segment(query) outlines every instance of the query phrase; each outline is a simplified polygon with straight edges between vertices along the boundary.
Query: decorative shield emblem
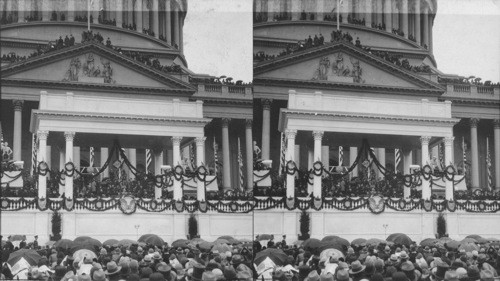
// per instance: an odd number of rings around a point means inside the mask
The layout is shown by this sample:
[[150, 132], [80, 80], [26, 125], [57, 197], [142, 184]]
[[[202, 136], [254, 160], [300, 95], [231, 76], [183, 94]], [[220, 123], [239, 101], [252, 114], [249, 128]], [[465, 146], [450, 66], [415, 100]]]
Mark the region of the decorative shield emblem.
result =
[[71, 210], [72, 210], [74, 206], [74, 202], [73, 200], [69, 198], [65, 198], [65, 206], [66, 210], [70, 211]]
[[101, 210], [103, 207], [103, 203], [99, 198], [95, 204], [95, 206], [97, 210]]
[[[47, 200], [45, 198], [42, 198], [38, 199], [38, 206], [40, 210], [46, 210], [47, 206]], [[3, 201], [2, 203], [2, 208], [3, 206]], [[5, 200], [4, 202], [6, 202]]]
[[368, 207], [371, 212], [375, 214], [379, 214], [383, 212], [385, 208], [385, 201], [383, 197], [376, 195], [378, 196], [373, 196], [369, 198], [368, 199]]
[[291, 197], [287, 198], [286, 199], [286, 207], [290, 210], [294, 209], [295, 207], [295, 198]]
[[314, 209], [319, 210], [321, 209], [322, 205], [322, 199], [320, 198], [314, 198], [313, 203], [313, 205]]
[[207, 212], [208, 206], [207, 202], [205, 201], [200, 201], [198, 202], [199, 206], [199, 210], [204, 213]]
[[350, 210], [352, 206], [352, 203], [350, 199], [346, 199], [346, 201], [345, 199], [343, 203], [345, 208], [345, 209]]
[[150, 203], [150, 207], [153, 211], [157, 209], [158, 207], [158, 202], [156, 200], [152, 200]]
[[425, 200], [423, 203], [424, 210], [428, 212], [432, 210], [432, 202], [429, 200]]
[[184, 210], [184, 204], [183, 202], [179, 200], [180, 201], [175, 201], [174, 206], [176, 210], [176, 211], [181, 212]]
[[130, 196], [125, 196], [120, 199], [119, 204], [121, 211], [125, 214], [131, 214], [135, 212], [136, 208], [136, 201], [134, 197]]
[[1, 204], [2, 209], [6, 209], [10, 206], [10, 202], [7, 200], [3, 200], [2, 199]]
[[229, 206], [230, 206], [231, 211], [236, 212], [238, 210], [238, 206], [236, 202], [232, 201]]
[[448, 200], [450, 201], [447, 201], [447, 207], [450, 212], [454, 212], [456, 209], [456, 202], [452, 200]]
[[405, 209], [406, 205], [406, 200], [402, 199], [400, 199], [398, 205], [399, 209]]
[[481, 201], [478, 203], [478, 207], [480, 211], [484, 211], [486, 209], [486, 205], [485, 202]]

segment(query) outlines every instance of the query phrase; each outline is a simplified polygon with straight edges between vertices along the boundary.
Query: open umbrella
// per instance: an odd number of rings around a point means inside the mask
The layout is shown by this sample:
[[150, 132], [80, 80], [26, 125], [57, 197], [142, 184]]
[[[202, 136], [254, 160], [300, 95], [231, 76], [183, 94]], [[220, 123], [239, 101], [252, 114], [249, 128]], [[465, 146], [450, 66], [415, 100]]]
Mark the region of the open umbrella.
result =
[[269, 240], [273, 237], [272, 236], [271, 234], [260, 234], [256, 240], [259, 241], [265, 240]]
[[119, 244], [119, 240], [115, 239], [109, 239], [105, 241], [104, 240], [103, 245], [112, 246], [116, 244]]
[[73, 247], [77, 244], [71, 240], [67, 239], [61, 239], [54, 243], [54, 247], [59, 248], [68, 249]]
[[460, 242], [452, 240], [445, 242], [444, 246], [450, 249], [456, 250], [461, 244]]
[[263, 276], [264, 280], [267, 280], [272, 278], [272, 273], [275, 268], [276, 268], [276, 264], [268, 257], [267, 257], [259, 264], [258, 265], [254, 263], [254, 266], [258, 275], [259, 276]]
[[321, 242], [320, 246], [316, 249], [312, 251], [318, 254], [325, 250], [330, 249], [336, 249], [343, 252], [347, 251], [348, 246], [343, 245], [335, 241], [324, 241], [326, 242]]
[[266, 258], [272, 259], [271, 260], [278, 266], [284, 266], [288, 257], [281, 249], [269, 248], [259, 252], [255, 255], [254, 262], [257, 265], [261, 264]]
[[313, 238], [308, 238], [310, 239], [305, 240], [303, 244], [302, 245], [305, 250], [309, 250], [310, 251], [318, 249], [321, 245], [321, 241], [317, 239]]
[[97, 255], [91, 250], [85, 249], [81, 249], [76, 251], [73, 253], [73, 258], [75, 259], [79, 258], [80, 260], [84, 260], [84, 258], [92, 260], [92, 259], [97, 258]]
[[211, 251], [213, 252], [218, 251], [220, 253], [224, 253], [232, 250], [232, 248], [226, 244], [216, 244], [212, 247]]
[[489, 242], [489, 239], [485, 238], [481, 238], [483, 237], [475, 239], [477, 240], [477, 243], [481, 244], [485, 244]]
[[153, 234], [144, 234], [146, 235], [142, 235], [138, 240], [138, 242], [145, 242], [145, 243], [161, 247], [162, 246], [165, 244], [164, 240], [157, 235]]
[[476, 243], [478, 242], [475, 238], [467, 237], [469, 238], [465, 238], [460, 242], [465, 243]]
[[80, 243], [87, 240], [92, 239], [94, 239], [88, 236], [80, 236], [76, 238], [73, 241], [77, 243]]
[[320, 241], [324, 242], [329, 241], [333, 241], [339, 244], [344, 245], [345, 245], [347, 249], [350, 245], [349, 241], [343, 238], [338, 236], [333, 236], [327, 236], [325, 237]]
[[[138, 242], [130, 239], [123, 239], [116, 242], [118, 243], [116, 244], [127, 247], [135, 243], [139, 243]], [[111, 239], [109, 240], [114, 240], [112, 239]]]
[[200, 238], [193, 238], [195, 239], [191, 239], [189, 242], [189, 245], [194, 245], [194, 246], [198, 245], [203, 242], [207, 242], [206, 241]]
[[46, 246], [48, 246], [50, 248], [54, 245], [56, 241], [52, 241], [50, 240], [46, 242], [45, 245]]
[[227, 240], [230, 244], [238, 244], [239, 242], [239, 241], [231, 236], [229, 236], [225, 235], [227, 236], [222, 236], [217, 239], [217, 240], [219, 239], [223, 239]]
[[201, 250], [208, 251], [210, 251], [215, 244], [213, 242], [209, 242], [205, 241], [203, 242], [201, 242], [198, 246]]
[[20, 249], [20, 250], [10, 253], [9, 257], [7, 261], [11, 266], [13, 266], [17, 263], [22, 259], [23, 259], [28, 263], [33, 266], [38, 264], [39, 260], [42, 258], [35, 250], [31, 249]]
[[438, 242], [439, 244], [439, 240], [437, 239], [431, 238], [427, 238], [423, 240], [420, 243], [420, 245], [424, 247], [427, 246], [431, 247], [437, 244]]
[[372, 239], [368, 239], [365, 243], [367, 244], [365, 245], [371, 245], [376, 246], [381, 243], [385, 243], [387, 242], [381, 239], [375, 238], [370, 238]]
[[481, 238], [481, 236], [480, 235], [472, 234], [474, 235], [470, 235], [466, 236], [466, 238], [470, 238], [474, 239]]
[[330, 249], [326, 249], [321, 252], [320, 255], [320, 259], [323, 260], [324, 258], [335, 257], [340, 258], [344, 258], [344, 255], [340, 250], [331, 248]]
[[77, 242], [75, 242], [75, 245], [87, 245], [91, 246], [95, 248], [99, 248], [102, 247], [102, 243], [98, 240], [93, 238], [89, 238], [85, 240], [80, 240]]
[[189, 240], [183, 239], [179, 239], [177, 240], [173, 242], [172, 242], [171, 246], [175, 248], [181, 247], [182, 248], [187, 248], [188, 243], [189, 245]]
[[364, 243], [366, 243], [367, 240], [363, 238], [356, 238], [358, 239], [354, 239], [351, 243], [351, 245], [355, 245], [359, 246]]
[[71, 248], [69, 252], [72, 254], [80, 250], [86, 250], [91, 251], [95, 253], [97, 253], [98, 248], [95, 247], [95, 246], [88, 244], [80, 243], [82, 244], [78, 244]]
[[457, 248], [460, 250], [465, 250], [465, 252], [471, 252], [475, 250], [477, 251], [479, 250], [479, 246], [478, 246], [474, 243], [463, 243]]
[[393, 236], [386, 239], [388, 241], [394, 242], [396, 244], [404, 245], [408, 246], [413, 243], [412, 242], [411, 238], [409, 237], [405, 234], [399, 233], [401, 234], [396, 234]]
[[213, 242], [216, 244], [231, 244], [227, 239], [223, 239], [219, 238], [220, 239], [217, 239]]

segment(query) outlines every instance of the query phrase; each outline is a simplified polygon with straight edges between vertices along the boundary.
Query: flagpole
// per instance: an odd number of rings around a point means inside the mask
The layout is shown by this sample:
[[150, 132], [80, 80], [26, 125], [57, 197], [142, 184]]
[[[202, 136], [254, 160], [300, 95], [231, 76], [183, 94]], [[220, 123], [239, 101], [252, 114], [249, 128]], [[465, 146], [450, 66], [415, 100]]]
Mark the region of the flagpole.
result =
[[90, 31], [90, 6], [91, 0], [87, 0], [88, 7], [87, 12], [87, 19], [88, 27], [88, 31]]
[[340, 0], [337, 0], [337, 19], [336, 17], [337, 21], [337, 31], [340, 30], [340, 18], [339, 20], [340, 12]]

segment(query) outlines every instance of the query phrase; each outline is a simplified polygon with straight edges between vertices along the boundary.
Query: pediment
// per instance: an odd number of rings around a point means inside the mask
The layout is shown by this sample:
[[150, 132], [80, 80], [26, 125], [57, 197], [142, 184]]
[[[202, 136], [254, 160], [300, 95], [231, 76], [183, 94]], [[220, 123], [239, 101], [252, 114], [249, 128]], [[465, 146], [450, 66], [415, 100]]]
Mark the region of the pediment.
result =
[[75, 85], [81, 84], [88, 84], [106, 86], [146, 88], [165, 88], [175, 90], [183, 90], [194, 91], [193, 86], [170, 74], [156, 70], [148, 66], [142, 64], [106, 47], [91, 43], [89, 44], [83, 44], [29, 59], [27, 61], [2, 69], [2, 79], [7, 79], [11, 81], [31, 81], [67, 83]]
[[377, 86], [395, 88], [436, 89], [440, 89], [438, 85], [415, 74], [393, 65], [363, 50], [341, 43], [337, 44], [331, 44], [321, 47], [303, 51], [278, 58], [272, 61], [262, 63], [257, 65], [254, 69], [254, 76], [258, 79], [274, 79], [282, 81], [287, 79], [295, 81], [320, 82], [322, 83], [329, 82], [337, 84], [352, 84], [366, 86]]

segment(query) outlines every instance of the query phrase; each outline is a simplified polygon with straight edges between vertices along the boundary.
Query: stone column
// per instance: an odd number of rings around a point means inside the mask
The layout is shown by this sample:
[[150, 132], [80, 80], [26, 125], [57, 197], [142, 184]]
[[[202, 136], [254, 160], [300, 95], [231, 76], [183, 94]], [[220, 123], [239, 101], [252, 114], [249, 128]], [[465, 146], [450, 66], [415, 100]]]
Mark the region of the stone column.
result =
[[[173, 170], [177, 166], [181, 164], [181, 160], [180, 143], [182, 139], [182, 137], [172, 137], [171, 140], [172, 140], [173, 150]], [[182, 182], [174, 179], [173, 182], [173, 189], [174, 187], [173, 198], [175, 200], [181, 200], [183, 195], [182, 184]], [[159, 198], [157, 193], [158, 191], [155, 192], [155, 198]], [[161, 189], [159, 192], [161, 198]], [[158, 189], [157, 187], [155, 190]]]
[[479, 158], [478, 145], [477, 126], [480, 120], [476, 118], [472, 118], [470, 121], [471, 144], [471, 165], [472, 187], [475, 188], [479, 188], [480, 183], [479, 182]]
[[49, 0], [42, 0], [42, 21], [50, 21], [51, 11], [49, 7]]
[[[130, 163], [133, 167], [137, 168], [137, 153], [135, 148], [129, 148], [128, 151], [128, 156], [127, 156]], [[128, 174], [129, 178], [135, 178], [134, 173], [133, 175], [132, 169], [128, 169]]]
[[98, 17], [100, 13], [100, 10], [102, 6], [101, 0], [96, 0], [92, 6], [91, 7], [91, 14], [93, 18], [93, 22], [90, 23], [99, 24]]
[[402, 30], [404, 33], [404, 38], [408, 38], [409, 29], [408, 28], [408, 11], [409, 13], [408, 6], [408, 0], [402, 0], [401, 4], [402, 12], [402, 20], [401, 18], [402, 26]]
[[377, 25], [383, 23], [383, 2], [381, 1], [375, 1], [376, 7], [377, 21]]
[[[65, 152], [64, 150], [60, 148], [59, 151], [59, 171], [64, 171], [65, 169]], [[65, 185], [60, 183], [63, 182], [64, 184], [65, 179], [65, 175], [62, 175], [62, 178], [59, 184], [59, 194], [62, 195], [65, 191]]]
[[163, 164], [163, 152], [161, 148], [157, 150], [155, 150], [153, 151], [154, 155], [153, 154], [154, 164], [154, 171], [155, 175], [160, 175], [161, 173], [161, 167]]
[[495, 176], [495, 186], [498, 191], [500, 188], [500, 119], [495, 119], [494, 121], [493, 119], [494, 129], [494, 150]]
[[[287, 149], [286, 162], [290, 161], [295, 161], [295, 139], [297, 134], [297, 130], [292, 130], [288, 129], [285, 131], [285, 135], [287, 140]], [[286, 198], [295, 197], [295, 174], [291, 175], [290, 174], [286, 174]]]
[[51, 167], [52, 169], [52, 161], [51, 157], [52, 153], [51, 150], [51, 146], [49, 145], [46, 146], [46, 151], [45, 155], [46, 155], [45, 161], [50, 169]]
[[152, 21], [153, 27], [154, 37], [158, 39], [159, 37], [159, 15], [158, 4], [158, 0], [152, 0], [152, 11], [153, 17]]
[[427, 48], [429, 48], [429, 20], [428, 11], [428, 7], [425, 7], [423, 11], [423, 31], [423, 45], [427, 45]]
[[373, 15], [372, 6], [372, 0], [364, 0], [366, 1], [364, 4], [364, 12], [365, 22], [365, 26], [370, 27], [371, 27], [372, 23], [372, 13]]
[[342, 16], [342, 20], [341, 23], [348, 23], [347, 19], [348, 17], [349, 12], [350, 14], [349, 5], [350, 1], [346, 1], [342, 3], [340, 7], [340, 15]]
[[[421, 150], [422, 166], [422, 170], [424, 166], [428, 164], [429, 156], [429, 142], [431, 138], [430, 136], [423, 136], [420, 138], [421, 142]], [[422, 199], [427, 200], [431, 199], [432, 190], [431, 192], [430, 182], [429, 180], [425, 180], [422, 176]]]
[[[445, 149], [444, 154], [445, 160], [445, 164], [444, 166], [446, 167], [453, 164], [453, 151], [454, 137], [445, 137], [444, 139]], [[445, 184], [446, 188], [445, 193], [445, 198], [448, 200], [453, 200], [454, 196], [453, 191], [453, 185], [454, 185], [453, 181], [450, 181], [445, 178]]]
[[[73, 157], [74, 148], [73, 147], [73, 141], [75, 134], [75, 132], [66, 132], [64, 133], [66, 144], [65, 151], [66, 157], [66, 163], [73, 162], [74, 162]], [[74, 173], [73, 176], [66, 176], [65, 179], [65, 198], [73, 199], [73, 185]], [[76, 170], [76, 165], [75, 168]]]
[[[46, 152], [47, 144], [47, 139], [49, 132], [47, 131], [38, 131], [37, 134], [38, 142], [39, 146], [38, 147], [37, 162], [39, 163], [43, 162], [47, 162], [47, 150]], [[38, 198], [47, 198], [47, 180], [46, 182], [47, 175], [43, 175], [39, 174], [38, 179]]]
[[274, 21], [274, 1], [276, 0], [268, 0], [267, 3], [267, 21], [270, 22]]
[[180, 33], [179, 35], [180, 27], [180, 19], [179, 14], [180, 12], [178, 7], [175, 7], [173, 13], [173, 40], [172, 45], [178, 44], [177, 45], [177, 46], [180, 50]]
[[[403, 174], [406, 175], [410, 174], [410, 167], [412, 164], [412, 150], [408, 149], [404, 149], [402, 150], [403, 162]], [[409, 198], [411, 195], [411, 188], [409, 187], [404, 186], [404, 198]]]
[[420, 0], [416, 0], [415, 3], [415, 35], [416, 43], [420, 45], [421, 41], [421, 33], [420, 18], [421, 14], [420, 4]]
[[[377, 156], [380, 163], [383, 167], [386, 167], [386, 152], [385, 148], [378, 148], [378, 151]], [[379, 176], [379, 178], [385, 178], [385, 177], [382, 172], [377, 169], [379, 168], [377, 168], [376, 172]]]
[[[101, 167], [103, 167], [109, 156], [109, 151], [108, 147], [101, 147], [100, 150], [100, 163]], [[110, 177], [109, 176], [109, 168], [106, 168], [102, 173], [102, 178]]]
[[24, 101], [20, 100], [13, 100], [14, 116], [14, 121], [13, 144], [13, 160], [16, 161], [20, 161], [22, 158], [22, 111], [24, 103]]
[[247, 186], [247, 190], [250, 191], [253, 189], [253, 145], [252, 128], [252, 124], [253, 120], [251, 119], [246, 119], [245, 143], [246, 149], [246, 156]]
[[324, 0], [316, 0], [316, 13], [315, 20], [318, 21], [323, 21], [323, 14], [325, 11], [324, 7], [325, 5]]
[[[135, 20], [136, 28], [137, 32], [142, 33], [143, 29], [143, 5], [142, 0], [136, 0], [136, 8], [135, 12], [136, 14]], [[129, 0], [131, 1], [133, 0]]]
[[74, 146], [73, 149], [73, 160], [76, 170], [77, 168], [79, 172], [80, 170], [80, 161], [81, 163], [80, 147], [78, 146]]
[[172, 40], [172, 29], [171, 10], [171, 0], [166, 0], [166, 4], [165, 5], [166, 9], [165, 16], [165, 27], [166, 41], [169, 45], [173, 45]]
[[18, 23], [20, 23], [24, 22], [25, 16], [25, 0], [18, 0]]
[[126, 1], [127, 9], [127, 25], [133, 25], [133, 19], [134, 9], [134, 5], [133, 0], [124, 0]]
[[[314, 144], [314, 156], [313, 163], [317, 161], [321, 161], [321, 155], [322, 139], [324, 132], [322, 131], [315, 131], [313, 132]], [[322, 177], [320, 176], [314, 176], [313, 189], [315, 199], [316, 198], [321, 198], [322, 196]]]
[[115, 10], [116, 8], [116, 26], [121, 28], [123, 23], [123, 1], [125, 0], [115, 0], [116, 5]]
[[[358, 153], [358, 148], [356, 147], [350, 147], [349, 152], [350, 163], [349, 161], [350, 166], [352, 166], [353, 165]], [[351, 174], [352, 177], [357, 177], [358, 175], [358, 166], [356, 166], [352, 171]]]
[[295, 21], [300, 19], [301, 9], [301, 1], [299, 0], [291, 0], [291, 10], [292, 20]]
[[384, 0], [384, 16], [385, 30], [388, 32], [392, 32], [392, 5], [391, 0]]
[[270, 122], [271, 116], [270, 118], [271, 113], [270, 112], [272, 100], [268, 99], [263, 99], [262, 102], [263, 109], [262, 138], [262, 154], [261, 158], [264, 160], [269, 160], [270, 158]]
[[69, 22], [73, 22], [75, 17], [75, 0], [68, 0], [68, 11], [67, 21]]
[[223, 186], [224, 190], [226, 190], [230, 189], [231, 185], [230, 165], [230, 157], [229, 136], [228, 127], [230, 122], [230, 118], [223, 118], [222, 121], [222, 138], [223, 160]]
[[[204, 142], [205, 144], [206, 137], [195, 138], [196, 146], [196, 163], [197, 167], [200, 167], [204, 165], [205, 161]], [[197, 200], [200, 201], [205, 201], [205, 182], [197, 179], [198, 182], [197, 187]]]

